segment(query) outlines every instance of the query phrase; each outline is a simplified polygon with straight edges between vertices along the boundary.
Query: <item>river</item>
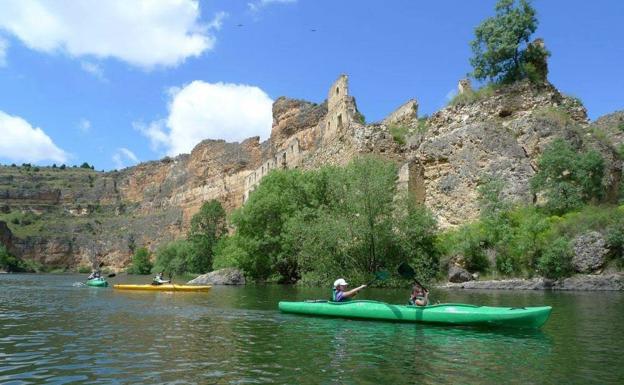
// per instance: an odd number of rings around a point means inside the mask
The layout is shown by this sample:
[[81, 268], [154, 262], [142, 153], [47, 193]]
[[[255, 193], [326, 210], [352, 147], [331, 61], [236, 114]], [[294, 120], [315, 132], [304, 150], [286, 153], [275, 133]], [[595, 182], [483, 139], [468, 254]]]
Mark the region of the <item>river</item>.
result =
[[[106, 288], [77, 287], [72, 284], [84, 280], [84, 275], [1, 274], [0, 279], [0, 384], [7, 384], [161, 384], [260, 384], [562, 384], [624, 384], [624, 294], [607, 292], [431, 291], [434, 301], [509, 306], [553, 305], [552, 316], [541, 330], [482, 329], [306, 317], [279, 313], [276, 307], [280, 299], [297, 300], [328, 297], [329, 290], [272, 285], [237, 287], [215, 287], [208, 293], [176, 293], [124, 292]], [[404, 303], [409, 292], [391, 289], [367, 289], [360, 298]], [[149, 281], [149, 277], [117, 276], [110, 283]]]

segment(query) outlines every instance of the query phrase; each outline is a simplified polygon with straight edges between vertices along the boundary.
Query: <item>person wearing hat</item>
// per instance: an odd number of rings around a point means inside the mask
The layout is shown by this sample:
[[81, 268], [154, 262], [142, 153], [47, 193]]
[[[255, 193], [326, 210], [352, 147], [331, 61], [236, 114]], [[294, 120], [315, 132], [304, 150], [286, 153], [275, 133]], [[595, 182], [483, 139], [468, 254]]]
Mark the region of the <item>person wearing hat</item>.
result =
[[332, 293], [333, 293], [332, 298], [333, 301], [338, 302], [349, 300], [357, 294], [357, 293], [368, 285], [362, 285], [351, 290], [347, 291], [348, 283], [342, 278], [338, 278], [334, 283]]

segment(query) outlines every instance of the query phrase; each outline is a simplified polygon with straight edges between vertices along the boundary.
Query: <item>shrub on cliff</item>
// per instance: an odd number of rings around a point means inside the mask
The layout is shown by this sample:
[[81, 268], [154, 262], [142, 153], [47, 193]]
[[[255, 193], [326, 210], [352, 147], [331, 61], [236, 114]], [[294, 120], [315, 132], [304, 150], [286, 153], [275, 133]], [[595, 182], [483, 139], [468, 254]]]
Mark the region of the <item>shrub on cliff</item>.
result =
[[560, 215], [569, 211], [580, 208], [583, 204], [599, 201], [604, 195], [605, 187], [602, 181], [604, 173], [604, 161], [600, 154], [594, 150], [583, 153], [575, 149], [567, 142], [562, 139], [555, 139], [538, 160], [538, 171], [530, 181], [532, 190], [536, 193], [542, 193], [546, 199], [545, 208], [551, 213]]
[[0, 270], [11, 272], [16, 272], [22, 270], [22, 265], [20, 260], [11, 254], [9, 252], [6, 247], [2, 244], [0, 244]]
[[474, 70], [472, 74], [478, 80], [488, 79], [499, 82], [513, 82], [527, 77], [535, 81], [545, 80], [547, 71], [545, 61], [549, 53], [540, 45], [529, 45], [529, 40], [532, 34], [536, 31], [538, 23], [535, 10], [528, 0], [499, 0], [495, 7], [496, 15], [485, 20], [475, 29], [475, 39], [471, 43], [473, 54], [470, 62]]
[[130, 274], [138, 274], [145, 275], [150, 274], [153, 266], [150, 260], [150, 252], [144, 247], [142, 247], [137, 249], [133, 255], [132, 259], [132, 263], [127, 272]]

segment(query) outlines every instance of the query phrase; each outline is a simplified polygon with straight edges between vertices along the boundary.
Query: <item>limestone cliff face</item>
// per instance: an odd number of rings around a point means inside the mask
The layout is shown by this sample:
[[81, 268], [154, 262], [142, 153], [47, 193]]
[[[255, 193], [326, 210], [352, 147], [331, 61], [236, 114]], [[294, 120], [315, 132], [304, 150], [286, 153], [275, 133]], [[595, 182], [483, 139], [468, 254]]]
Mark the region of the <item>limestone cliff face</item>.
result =
[[574, 144], [579, 150], [594, 149], [600, 151], [609, 169], [604, 181], [612, 188], [617, 188], [621, 171], [613, 148], [603, 143], [592, 135], [584, 107], [576, 100], [564, 96], [549, 84], [538, 87], [527, 82], [522, 82], [496, 90], [493, 95], [470, 103], [449, 106], [434, 114], [427, 122], [429, 129], [418, 141], [413, 141], [407, 156], [423, 176], [420, 194], [424, 202], [437, 216], [442, 227], [449, 227], [475, 220], [478, 216], [477, 187], [487, 177], [497, 177], [505, 181], [507, 196], [518, 202], [529, 203], [536, 199], [529, 190], [529, 181], [536, 171], [536, 161], [546, 146], [556, 138], [564, 138]]
[[[256, 136], [239, 143], [228, 143], [222, 140], [203, 140], [188, 154], [145, 163], [119, 171], [104, 173], [75, 168], [64, 170], [45, 168], [38, 170], [0, 166], [0, 222], [1, 240], [23, 258], [35, 260], [50, 266], [72, 267], [103, 262], [112, 268], [124, 268], [129, 262], [133, 248], [145, 246], [153, 250], [162, 243], [184, 236], [191, 218], [205, 200], [218, 199], [228, 211], [241, 206], [267, 174], [273, 169], [294, 168], [313, 169], [327, 164], [344, 165], [360, 154], [373, 154], [393, 161], [399, 166], [398, 187], [409, 192], [433, 211], [442, 227], [456, 226], [478, 218], [477, 187], [485, 177], [496, 176], [506, 181], [506, 194], [517, 201], [531, 202], [536, 199], [529, 190], [529, 179], [536, 173], [536, 161], [546, 146], [557, 137], [567, 138], [579, 149], [593, 148], [601, 152], [609, 169], [604, 181], [610, 186], [611, 199], [616, 196], [622, 173], [622, 163], [616, 155], [616, 146], [622, 145], [624, 132], [624, 113], [618, 112], [589, 124], [584, 107], [576, 100], [566, 97], [548, 83], [539, 87], [523, 82], [498, 89], [487, 95], [442, 109], [425, 121], [417, 116], [417, 101], [411, 100], [377, 124], [364, 124], [348, 88], [348, 78], [342, 74], [330, 88], [327, 101], [320, 104], [281, 97], [273, 105], [273, 126], [270, 139], [261, 143]], [[397, 143], [388, 128], [402, 125], [408, 132], [405, 142]], [[462, 90], [470, 90], [464, 83]]]

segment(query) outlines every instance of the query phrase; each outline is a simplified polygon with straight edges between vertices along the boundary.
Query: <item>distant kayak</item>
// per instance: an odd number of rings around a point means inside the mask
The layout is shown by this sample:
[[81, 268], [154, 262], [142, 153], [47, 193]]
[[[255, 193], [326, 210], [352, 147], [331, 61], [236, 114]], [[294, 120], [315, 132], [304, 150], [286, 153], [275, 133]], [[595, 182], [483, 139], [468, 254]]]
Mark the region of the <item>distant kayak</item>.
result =
[[415, 306], [387, 304], [383, 302], [364, 300], [355, 300], [344, 302], [318, 301], [292, 302], [283, 301], [279, 302], [279, 308], [282, 312], [321, 316], [364, 319], [404, 322], [457, 325], [467, 325], [504, 326], [530, 328], [539, 328], [546, 322], [552, 310], [551, 306], [533, 307], [494, 307], [463, 304], [441, 304], [423, 307]]
[[113, 286], [115, 289], [126, 290], [133, 290], [156, 291], [163, 291], [196, 292], [205, 292], [210, 290], [212, 286], [186, 285], [166, 284], [156, 285], [146, 284], [148, 285], [124, 284], [116, 284]]
[[86, 283], [87, 286], [98, 287], [106, 287], [108, 286], [108, 282], [103, 278], [93, 278], [95, 279], [87, 280]]

